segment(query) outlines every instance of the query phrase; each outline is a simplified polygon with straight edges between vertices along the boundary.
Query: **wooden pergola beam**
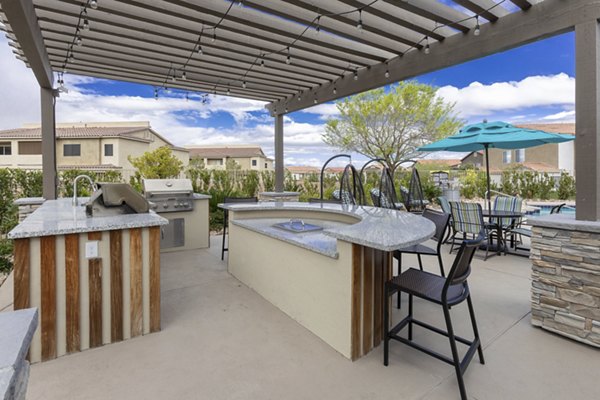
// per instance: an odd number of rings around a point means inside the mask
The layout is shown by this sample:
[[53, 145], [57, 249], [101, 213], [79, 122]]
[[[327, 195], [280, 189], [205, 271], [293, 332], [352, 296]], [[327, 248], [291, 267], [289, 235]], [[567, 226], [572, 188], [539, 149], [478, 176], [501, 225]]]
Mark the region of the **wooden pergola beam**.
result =
[[[581, 22], [600, 18], [600, 0], [546, 0], [530, 8], [526, 13], [520, 12], [507, 15], [493, 24], [485, 24], [481, 26], [481, 34], [477, 36], [454, 35], [441, 42], [431, 44], [430, 54], [427, 55], [420, 51], [414, 51], [385, 63], [378, 64], [359, 71], [359, 79], [355, 80], [348, 76], [322, 86], [318, 89], [303, 93], [301, 102], [294, 97], [272, 103], [268, 107], [273, 115], [300, 110], [314, 105], [313, 99], [317, 98], [317, 103], [327, 102], [437, 70], [469, 61], [573, 30], [575, 25]], [[389, 71], [389, 79], [385, 75], [385, 71]], [[334, 86], [337, 91], [333, 93]]]

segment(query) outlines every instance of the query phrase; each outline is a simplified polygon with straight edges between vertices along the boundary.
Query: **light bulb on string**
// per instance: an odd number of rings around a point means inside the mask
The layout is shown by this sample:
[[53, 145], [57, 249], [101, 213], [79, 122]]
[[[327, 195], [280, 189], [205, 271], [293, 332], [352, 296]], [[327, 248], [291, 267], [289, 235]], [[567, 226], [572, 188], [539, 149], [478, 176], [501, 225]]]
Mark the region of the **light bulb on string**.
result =
[[353, 79], [356, 81], [358, 80], [358, 71], [355, 70], [354, 73]]
[[424, 49], [424, 53], [426, 54], [430, 54], [430, 48], [428, 36], [425, 37], [426, 43], [426, 45]]
[[186, 71], [183, 71], [181, 77], [182, 80], [187, 80], [187, 78]]
[[357, 28], [361, 33], [363, 28], [362, 15], [362, 9], [360, 9], [358, 10], [359, 14], [359, 17], [357, 25]]
[[76, 33], [76, 41], [75, 41], [77, 45], [77, 46], [81, 46], [82, 44], [82, 38], [80, 34], [79, 29], [78, 29]]
[[479, 17], [477, 14], [476, 19], [476, 26], [473, 33], [474, 33], [474, 36], [479, 36], [480, 34], [480, 30]]
[[86, 16], [86, 18], [84, 18], [83, 27], [84, 30], [89, 31], [90, 29], [89, 21]]
[[158, 90], [156, 87], [154, 90], [154, 96], [155, 100], [158, 100]]
[[75, 59], [74, 55], [72, 51], [71, 50], [68, 57], [69, 61], [69, 62], [73, 63], [75, 60]]
[[244, 88], [245, 89], [247, 85], [245, 80], [244, 82], [243, 80], [242, 84], [242, 88]]
[[315, 29], [317, 36], [320, 32], [320, 18], [322, 17], [318, 16], [316, 22], [316, 27]]
[[89, 4], [91, 8], [95, 10], [96, 9], [98, 8], [98, 4], [97, 0], [91, 0]]
[[337, 93], [337, 89], [334, 85], [333, 90], [333, 94], [336, 95]]
[[230, 88], [228, 86], [226, 93], [228, 96], [231, 94]]
[[211, 37], [211, 42], [213, 42], [213, 43], [217, 40], [216, 29], [216, 27], [213, 32], [212, 39]]
[[288, 64], [288, 66], [291, 62], [290, 48], [288, 46], [287, 50], [287, 54], [288, 52], [286, 59], [286, 64]]
[[390, 77], [390, 75], [389, 70], [386, 70], [384, 75], [386, 79]]
[[201, 55], [203, 54], [203, 50], [201, 44], [199, 44], [197, 50], [198, 54]]

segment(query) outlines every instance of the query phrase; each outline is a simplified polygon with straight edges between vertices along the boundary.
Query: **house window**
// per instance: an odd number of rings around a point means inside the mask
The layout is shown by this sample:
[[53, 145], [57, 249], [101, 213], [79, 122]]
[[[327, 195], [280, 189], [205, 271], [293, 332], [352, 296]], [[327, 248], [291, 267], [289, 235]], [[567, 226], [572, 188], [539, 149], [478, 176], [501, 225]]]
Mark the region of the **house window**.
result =
[[0, 155], [10, 155], [12, 154], [11, 149], [11, 142], [0, 142]]
[[223, 165], [223, 159], [208, 159], [207, 161], [207, 165]]
[[520, 163], [526, 162], [525, 161], [525, 149], [517, 149], [515, 153], [515, 162]]
[[42, 154], [42, 145], [41, 141], [20, 141], [18, 142], [18, 146], [19, 154], [22, 155], [38, 155]]
[[512, 161], [512, 154], [510, 150], [505, 150], [507, 151], [503, 151], [503, 163], [506, 164], [510, 164]]
[[257, 160], [253, 159], [252, 161], [252, 165], [253, 167], [257, 166]]
[[113, 144], [105, 144], [104, 147], [104, 156], [113, 156]]
[[64, 144], [63, 147], [63, 155], [66, 156], [80, 156], [81, 154], [80, 144]]

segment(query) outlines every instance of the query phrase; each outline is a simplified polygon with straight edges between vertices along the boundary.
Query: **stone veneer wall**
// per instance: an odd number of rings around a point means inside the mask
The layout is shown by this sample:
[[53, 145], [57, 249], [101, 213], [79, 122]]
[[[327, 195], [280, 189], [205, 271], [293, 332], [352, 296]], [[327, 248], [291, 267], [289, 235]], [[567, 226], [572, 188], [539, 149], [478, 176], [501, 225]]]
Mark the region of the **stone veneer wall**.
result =
[[41, 206], [45, 200], [42, 198], [37, 197], [35, 198], [21, 198], [15, 201], [15, 203], [18, 207], [18, 221], [19, 223], [23, 222], [26, 218]]
[[557, 228], [553, 227], [533, 226], [532, 231], [531, 253], [532, 267], [532, 324], [548, 330], [596, 347], [600, 347], [600, 233]]

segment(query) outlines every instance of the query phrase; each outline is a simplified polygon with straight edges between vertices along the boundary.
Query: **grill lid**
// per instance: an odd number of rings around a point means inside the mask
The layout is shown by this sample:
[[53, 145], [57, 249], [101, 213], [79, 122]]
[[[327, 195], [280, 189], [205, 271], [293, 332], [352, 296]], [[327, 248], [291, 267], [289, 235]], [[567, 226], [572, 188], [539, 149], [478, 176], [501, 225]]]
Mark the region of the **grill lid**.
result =
[[174, 193], [189, 194], [193, 192], [192, 184], [190, 179], [143, 179], [144, 192], [147, 196], [150, 193], [154, 194], [167, 193]]

